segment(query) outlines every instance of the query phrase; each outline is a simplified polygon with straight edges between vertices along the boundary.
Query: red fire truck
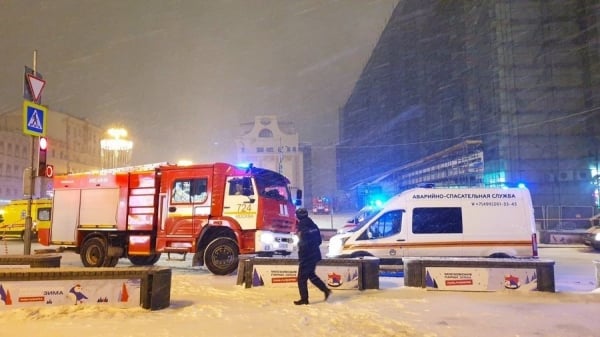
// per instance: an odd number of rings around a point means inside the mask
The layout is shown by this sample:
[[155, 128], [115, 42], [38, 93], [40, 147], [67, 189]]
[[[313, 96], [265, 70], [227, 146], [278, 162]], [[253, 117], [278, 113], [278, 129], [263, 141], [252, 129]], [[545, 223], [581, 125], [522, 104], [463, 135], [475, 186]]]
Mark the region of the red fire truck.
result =
[[[238, 254], [256, 254], [265, 256], [290, 254], [294, 250], [295, 207], [289, 188], [289, 180], [277, 172], [254, 167], [242, 168], [223, 163], [183, 166], [166, 164], [102, 172], [59, 176], [54, 177], [54, 191], [51, 227], [38, 235], [41, 243], [47, 245], [57, 245], [73, 249], [79, 254], [85, 267], [104, 267], [115, 266], [121, 257], [128, 258], [134, 265], [151, 265], [158, 261], [162, 253], [193, 253], [192, 266], [205, 265], [213, 274], [226, 275], [237, 269]], [[295, 197], [300, 201], [302, 191]]]
[[324, 197], [317, 197], [313, 198], [312, 204], [312, 208], [313, 214], [330, 214], [331, 210], [330, 200], [326, 197], [322, 196]]

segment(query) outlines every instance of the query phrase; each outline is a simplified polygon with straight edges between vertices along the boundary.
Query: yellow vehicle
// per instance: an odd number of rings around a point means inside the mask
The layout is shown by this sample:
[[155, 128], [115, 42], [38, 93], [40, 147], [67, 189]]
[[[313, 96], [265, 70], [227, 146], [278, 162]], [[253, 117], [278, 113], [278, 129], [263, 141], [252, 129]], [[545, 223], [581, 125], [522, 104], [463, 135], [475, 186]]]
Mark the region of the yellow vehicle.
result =
[[[13, 200], [0, 211], [2, 213], [0, 225], [0, 237], [5, 238], [10, 237], [24, 239], [25, 222], [29, 200], [25, 199], [21, 200]], [[33, 199], [31, 205], [32, 229], [32, 239], [37, 237], [38, 231], [42, 228], [50, 228], [52, 203], [52, 199]]]

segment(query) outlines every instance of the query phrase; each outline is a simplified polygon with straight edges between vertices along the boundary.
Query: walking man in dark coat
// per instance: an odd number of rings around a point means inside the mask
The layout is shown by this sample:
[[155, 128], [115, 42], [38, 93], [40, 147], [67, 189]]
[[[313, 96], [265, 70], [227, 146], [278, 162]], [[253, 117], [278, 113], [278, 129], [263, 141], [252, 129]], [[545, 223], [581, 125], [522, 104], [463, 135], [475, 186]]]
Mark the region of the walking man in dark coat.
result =
[[301, 298], [293, 303], [297, 305], [305, 305], [309, 304], [308, 298], [309, 298], [307, 281], [309, 280], [320, 290], [324, 293], [325, 301], [331, 293], [326, 285], [315, 273], [316, 265], [322, 258], [320, 250], [320, 246], [322, 242], [319, 228], [308, 215], [308, 211], [304, 208], [300, 208], [296, 210], [296, 216], [298, 220], [298, 234], [299, 238], [298, 247], [299, 267], [297, 280], [300, 297]]

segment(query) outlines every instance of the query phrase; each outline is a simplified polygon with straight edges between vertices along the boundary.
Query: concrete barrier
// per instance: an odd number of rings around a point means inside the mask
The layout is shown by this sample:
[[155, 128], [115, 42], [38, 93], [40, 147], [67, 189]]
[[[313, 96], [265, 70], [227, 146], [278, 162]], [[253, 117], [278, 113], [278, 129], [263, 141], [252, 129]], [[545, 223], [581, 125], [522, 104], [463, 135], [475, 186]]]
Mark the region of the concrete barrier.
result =
[[577, 230], [539, 230], [539, 243], [548, 244], [583, 244], [583, 238], [586, 233], [586, 229], [581, 229]]
[[[316, 273], [327, 283], [330, 288], [351, 289], [357, 289], [361, 290], [370, 289], [379, 289], [379, 259], [372, 257], [366, 257], [362, 258], [341, 258], [323, 259], [318, 263]], [[247, 288], [254, 286], [274, 286], [291, 285], [296, 286], [297, 280], [298, 258], [264, 258], [252, 256], [239, 256], [237, 285], [243, 285]], [[349, 284], [344, 288], [343, 283]]]
[[541, 259], [480, 258], [446, 258], [421, 257], [417, 258], [404, 258], [404, 286], [466, 291], [464, 290], [485, 291], [504, 289], [528, 289], [526, 285], [535, 286], [535, 290], [549, 292], [555, 292], [554, 261]]
[[594, 260], [593, 262], [595, 266], [596, 274], [596, 288], [600, 288], [600, 260]]
[[[158, 310], [170, 306], [171, 269], [163, 267], [96, 268], [0, 268], [0, 288], [6, 295], [12, 287], [12, 296], [18, 297], [10, 301], [16, 306], [25, 302], [42, 305], [63, 303], [68, 296], [73, 295], [75, 305], [80, 298], [74, 289], [75, 285], [88, 284], [86, 291], [93, 295], [84, 296], [87, 302], [102, 302], [120, 304], [138, 297], [136, 293], [126, 293], [139, 289], [139, 305], [145, 309]], [[114, 299], [115, 296], [99, 296], [105, 289], [110, 280], [117, 281], [118, 299]], [[94, 289], [97, 285], [100, 290]], [[10, 307], [6, 304], [3, 308]]]
[[50, 254], [46, 255], [0, 255], [0, 266], [27, 266], [33, 268], [47, 268], [60, 267], [60, 263], [62, 256], [57, 254]]

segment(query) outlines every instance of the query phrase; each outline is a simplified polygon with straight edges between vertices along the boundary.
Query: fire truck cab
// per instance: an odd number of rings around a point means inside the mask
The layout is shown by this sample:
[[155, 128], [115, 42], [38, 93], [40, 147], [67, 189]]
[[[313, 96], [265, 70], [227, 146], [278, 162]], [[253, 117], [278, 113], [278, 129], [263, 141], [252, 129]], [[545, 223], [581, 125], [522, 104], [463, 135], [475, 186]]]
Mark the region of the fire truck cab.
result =
[[289, 254], [294, 250], [295, 208], [289, 188], [289, 180], [280, 174], [269, 170], [254, 167], [242, 168], [223, 163], [214, 164], [183, 166], [162, 164], [152, 169], [58, 176], [54, 180], [53, 219], [47, 243], [75, 249], [80, 255], [83, 265], [90, 267], [115, 266], [120, 257], [127, 257], [134, 265], [151, 265], [158, 261], [162, 253], [194, 253], [192, 265], [205, 265], [213, 274], [226, 275], [237, 269], [238, 254], [256, 254], [260, 255]]

